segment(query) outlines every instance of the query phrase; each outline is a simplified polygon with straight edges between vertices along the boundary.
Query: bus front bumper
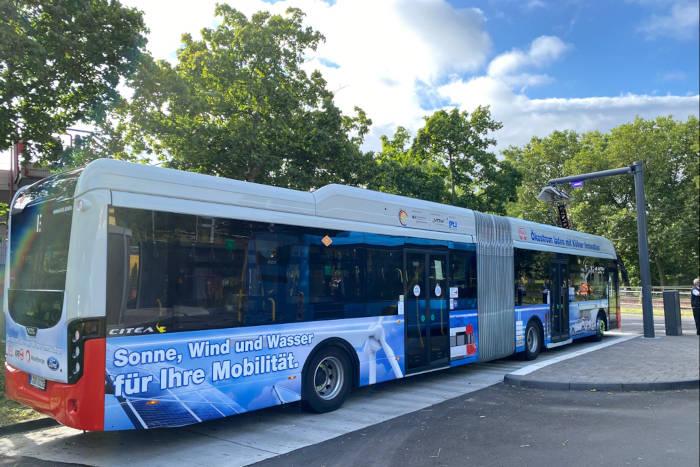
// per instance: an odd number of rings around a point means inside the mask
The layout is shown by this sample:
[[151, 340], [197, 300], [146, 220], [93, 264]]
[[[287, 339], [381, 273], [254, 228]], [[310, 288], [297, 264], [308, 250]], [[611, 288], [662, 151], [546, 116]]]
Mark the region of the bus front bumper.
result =
[[7, 398], [28, 406], [55, 419], [60, 423], [73, 428], [90, 431], [102, 431], [104, 427], [105, 361], [105, 339], [90, 339], [85, 342], [84, 372], [81, 378], [74, 384], [68, 384], [46, 380], [46, 390], [39, 389], [29, 384], [30, 374], [5, 363], [5, 394]]

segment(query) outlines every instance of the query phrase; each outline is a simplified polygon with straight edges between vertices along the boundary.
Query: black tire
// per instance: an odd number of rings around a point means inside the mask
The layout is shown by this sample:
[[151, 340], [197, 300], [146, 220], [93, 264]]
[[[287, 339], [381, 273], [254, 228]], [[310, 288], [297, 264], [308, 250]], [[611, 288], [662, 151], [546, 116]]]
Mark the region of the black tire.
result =
[[322, 413], [335, 410], [341, 406], [349, 393], [352, 385], [352, 362], [345, 351], [335, 346], [329, 346], [321, 349], [314, 354], [309, 361], [304, 373], [302, 381], [302, 402], [305, 409], [318, 413]]
[[603, 339], [604, 333], [607, 329], [606, 321], [605, 319], [605, 315], [603, 311], [599, 311], [599, 312], [596, 318], [596, 333], [594, 337], [593, 336], [594, 341], [600, 341]]
[[537, 320], [530, 320], [527, 325], [525, 333], [525, 350], [523, 353], [523, 358], [528, 361], [536, 359], [543, 347], [543, 334], [541, 326]]

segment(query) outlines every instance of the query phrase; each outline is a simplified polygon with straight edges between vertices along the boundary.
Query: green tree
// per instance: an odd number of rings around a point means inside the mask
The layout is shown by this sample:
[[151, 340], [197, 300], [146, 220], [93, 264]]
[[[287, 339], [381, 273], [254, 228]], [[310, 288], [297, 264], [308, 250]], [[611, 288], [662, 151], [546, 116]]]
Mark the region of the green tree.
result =
[[[534, 198], [549, 178], [627, 166], [638, 159], [645, 162], [645, 192], [647, 200], [650, 261], [653, 282], [660, 285], [674, 284], [687, 285], [698, 273], [700, 227], [697, 220], [700, 209], [699, 147], [700, 127], [697, 118], [691, 117], [684, 121], [678, 121], [668, 117], [660, 117], [653, 120], [637, 119], [630, 123], [618, 126], [607, 133], [591, 132], [581, 135], [570, 132], [556, 132], [545, 138], [535, 138], [523, 148], [512, 148], [506, 155], [522, 173], [522, 184], [518, 189], [518, 200], [508, 206], [509, 214], [543, 222], [554, 222], [551, 208]], [[570, 214], [576, 229], [605, 236], [613, 241], [634, 282], [638, 283], [638, 259], [634, 186], [632, 176], [619, 176], [587, 182], [582, 189], [571, 190]]]
[[499, 168], [495, 154], [489, 150], [496, 143], [489, 135], [502, 127], [501, 123], [493, 119], [488, 107], [478, 107], [471, 113], [454, 109], [450, 111], [440, 110], [425, 118], [425, 124], [418, 132], [412, 148], [413, 152], [423, 159], [436, 161], [446, 166], [448, 170], [447, 177], [449, 185], [449, 198], [443, 201], [453, 204], [480, 210], [492, 211], [491, 201], [487, 198], [489, 186], [498, 182]]
[[15, 141], [26, 141], [30, 153], [49, 160], [60, 154], [60, 143], [53, 135], [64, 133], [66, 128], [77, 121], [98, 122], [104, 118], [106, 111], [118, 97], [116, 89], [120, 79], [129, 75], [135, 68], [146, 41], [144, 36], [145, 28], [141, 12], [123, 7], [117, 0], [0, 0], [0, 150], [8, 149]]
[[477, 209], [487, 212], [500, 215], [506, 215], [509, 203], [514, 202], [517, 198], [516, 188], [521, 184], [521, 174], [510, 161], [503, 159], [485, 169], [485, 178], [488, 182], [479, 193], [479, 205]]
[[221, 22], [217, 27], [203, 29], [199, 41], [185, 33], [174, 67], [163, 61], [146, 61], [131, 83], [135, 93], [122, 122], [126, 142], [137, 152], [143, 150], [157, 156], [169, 167], [292, 188], [308, 189], [332, 182], [355, 184], [360, 182], [368, 158], [360, 152], [359, 146], [371, 122], [359, 108], [353, 117], [343, 115], [333, 102], [332, 95], [318, 70], [308, 74], [302, 66], [306, 55], [315, 49], [323, 38], [321, 34], [303, 25], [303, 12], [291, 8], [282, 16], [259, 11], [250, 18], [226, 5], [218, 5], [215, 11]]
[[117, 134], [114, 138], [108, 132], [108, 126], [102, 125], [99, 131], [89, 134], [77, 134], [72, 136], [72, 143], [69, 147], [63, 148], [55, 154], [47, 165], [56, 172], [68, 170], [84, 166], [90, 162], [99, 158], [104, 158], [135, 159], [131, 155], [125, 156], [118, 151], [123, 148], [114, 145], [120, 141], [120, 139]]
[[556, 218], [550, 206], [540, 202], [536, 198], [540, 191], [550, 179], [565, 176], [564, 165], [566, 161], [574, 157], [580, 150], [579, 135], [573, 131], [556, 131], [545, 138], [534, 137], [524, 147], [510, 147], [503, 151], [504, 162], [517, 169], [520, 177], [520, 182], [515, 190], [515, 199], [507, 207], [508, 215], [524, 218], [535, 222], [556, 224]]
[[[700, 193], [698, 189], [698, 172], [700, 129], [697, 118], [692, 117], [683, 122], [667, 117], [660, 117], [653, 120], [636, 119], [632, 122], [612, 129], [608, 134], [590, 133], [582, 136], [582, 151], [566, 164], [567, 173], [587, 172], [629, 165], [638, 159], [645, 162], [645, 190], [648, 213], [648, 233], [652, 280], [659, 285], [689, 285], [697, 275], [700, 261], [698, 239], [700, 235], [698, 216], [700, 209]], [[577, 202], [572, 207], [572, 214], [581, 229], [607, 236], [613, 240], [633, 275], [639, 275], [634, 188], [632, 176], [601, 180], [587, 185], [585, 190], [575, 193]]]
[[381, 151], [375, 155], [374, 164], [374, 169], [368, 183], [368, 188], [384, 192], [437, 202], [441, 202], [447, 196], [445, 181], [447, 170], [444, 165], [434, 160], [422, 158], [411, 149], [411, 135], [404, 127], [398, 127], [392, 139], [386, 136], [381, 137]]

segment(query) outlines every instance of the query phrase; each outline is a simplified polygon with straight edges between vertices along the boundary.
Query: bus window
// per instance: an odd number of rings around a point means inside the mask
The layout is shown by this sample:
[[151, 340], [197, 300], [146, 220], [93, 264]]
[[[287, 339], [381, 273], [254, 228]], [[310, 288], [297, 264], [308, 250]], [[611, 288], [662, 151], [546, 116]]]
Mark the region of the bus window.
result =
[[607, 278], [605, 274], [605, 262], [597, 258], [577, 256], [571, 256], [569, 262], [569, 272], [570, 282], [574, 295], [576, 301], [596, 300], [607, 298]]
[[368, 248], [366, 255], [366, 289], [367, 315], [371, 316], [382, 315], [392, 315], [398, 313], [398, 300], [400, 295], [404, 293], [403, 274], [403, 252], [401, 248], [389, 249]]
[[514, 257], [515, 281], [515, 306], [543, 304], [548, 304], [549, 300], [549, 295], [551, 287], [548, 267], [553, 255], [550, 253], [520, 249], [516, 249]]
[[[399, 297], [404, 293], [403, 258], [404, 238], [276, 224], [113, 207], [110, 211], [108, 311], [108, 324], [111, 329], [159, 325], [171, 331], [217, 328], [398, 314]], [[456, 261], [451, 278], [458, 283], [460, 307], [472, 308], [476, 307], [476, 264], [474, 251], [461, 251], [455, 257]]]
[[[454, 304], [454, 309], [461, 309], [465, 308], [470, 309], [476, 308], [477, 304], [476, 261], [476, 255], [474, 251], [455, 250], [450, 253], [450, 288], [457, 288], [457, 298]], [[451, 293], [449, 298], [453, 298]]]
[[337, 240], [326, 246], [319, 237], [318, 243], [313, 242], [309, 249], [310, 285], [311, 296], [310, 301], [313, 312], [314, 319], [330, 319], [360, 317], [366, 314], [364, 291], [364, 277], [365, 249], [358, 244], [361, 240], [358, 235], [357, 243], [334, 234], [327, 236]]

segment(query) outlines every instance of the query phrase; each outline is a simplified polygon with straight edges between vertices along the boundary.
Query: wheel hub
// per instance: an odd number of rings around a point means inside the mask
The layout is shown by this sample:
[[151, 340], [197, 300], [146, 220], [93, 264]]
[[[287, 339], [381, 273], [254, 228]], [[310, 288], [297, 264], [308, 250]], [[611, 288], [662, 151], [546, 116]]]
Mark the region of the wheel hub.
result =
[[537, 348], [538, 344], [538, 336], [536, 331], [534, 327], [530, 327], [527, 332], [526, 341], [528, 349], [531, 352], [535, 352]]
[[328, 356], [321, 360], [317, 366], [314, 373], [314, 385], [317, 395], [324, 400], [330, 400], [336, 397], [342, 388], [344, 380], [344, 375], [342, 365], [339, 359], [333, 356]]

